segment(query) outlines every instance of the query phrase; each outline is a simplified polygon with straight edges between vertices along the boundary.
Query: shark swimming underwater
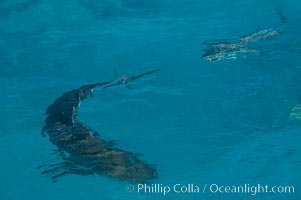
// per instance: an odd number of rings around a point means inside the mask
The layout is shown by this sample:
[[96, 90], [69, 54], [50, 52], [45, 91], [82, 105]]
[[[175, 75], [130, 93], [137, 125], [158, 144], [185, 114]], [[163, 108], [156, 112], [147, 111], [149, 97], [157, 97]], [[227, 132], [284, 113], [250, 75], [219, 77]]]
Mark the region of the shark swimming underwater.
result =
[[277, 12], [277, 13], [280, 19], [281, 25], [276, 28], [264, 29], [250, 35], [242, 37], [238, 39], [233, 39], [205, 40], [203, 43], [205, 46], [203, 50], [204, 52], [201, 57], [209, 61], [209, 62], [213, 62], [226, 59], [236, 59], [238, 56], [238, 54], [243, 53], [260, 54], [260, 51], [248, 47], [249, 44], [259, 41], [262, 41], [276, 36], [280, 34], [279, 30], [277, 30], [280, 26], [284, 25], [287, 21], [287, 18], [283, 14], [281, 11]]
[[279, 32], [273, 29], [265, 29], [248, 36], [243, 37], [238, 40], [239, 41], [233, 42], [230, 40], [210, 40], [204, 41], [205, 46], [204, 51], [202, 57], [211, 62], [213, 62], [225, 59], [236, 59], [238, 53], [249, 53], [258, 54], [261, 52], [260, 51], [253, 49], [248, 48], [247, 45], [254, 42], [263, 40], [279, 35]]
[[41, 174], [50, 174], [53, 181], [57, 181], [58, 178], [67, 174], [91, 175], [92, 174], [104, 175], [122, 180], [134, 182], [144, 182], [157, 178], [157, 172], [153, 165], [148, 164], [138, 158], [137, 154], [117, 148], [111, 141], [106, 141], [98, 137], [98, 133], [77, 120], [77, 112], [80, 106], [81, 101], [92, 96], [93, 90], [97, 88], [106, 88], [121, 85], [125, 85], [139, 78], [156, 72], [157, 70], [147, 72], [132, 76], [124, 76], [116, 80], [100, 83], [85, 85], [77, 89], [74, 89], [63, 94], [59, 97], [47, 108], [46, 113], [45, 125], [42, 131], [43, 135], [48, 135], [50, 140], [58, 149], [59, 154], [63, 161], [57, 164], [39, 166], [46, 169]]

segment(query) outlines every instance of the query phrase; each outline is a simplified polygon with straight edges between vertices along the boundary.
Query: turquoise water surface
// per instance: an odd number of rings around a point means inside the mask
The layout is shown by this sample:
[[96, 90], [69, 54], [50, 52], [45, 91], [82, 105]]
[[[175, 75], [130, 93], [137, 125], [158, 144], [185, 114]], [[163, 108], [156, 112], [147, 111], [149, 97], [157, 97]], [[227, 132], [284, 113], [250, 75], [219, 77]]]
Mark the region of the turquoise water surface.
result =
[[[180, 199], [271, 199], [296, 200], [301, 199], [301, 120], [290, 120], [291, 109], [300, 103], [301, 87], [301, 2], [296, 0], [178, 0], [65, 0], [0, 0], [0, 84], [1, 88], [0, 111], [0, 199], [11, 200], [27, 199], [36, 200], [45, 199], [73, 200]], [[82, 102], [78, 116], [81, 121], [94, 130], [105, 140], [118, 140], [118, 148], [141, 154], [141, 159], [156, 166], [158, 178], [147, 183], [173, 187], [175, 184], [200, 186], [200, 193], [171, 192], [165, 195], [159, 192], [137, 192], [137, 184], [97, 175], [88, 176], [66, 175], [54, 184], [49, 176], [41, 174], [40, 165], [56, 163], [61, 160], [55, 151], [56, 147], [41, 135], [46, 108], [63, 93], [86, 84], [112, 80], [114, 72], [118, 71], [118, 76], [137, 74], [154, 69], [161, 69], [157, 73], [133, 82], [130, 89], [124, 86], [115, 87], [107, 90], [95, 90], [94, 97]], [[244, 53], [236, 58], [210, 62], [201, 57], [205, 40], [226, 39], [236, 39], [270, 28], [278, 31], [280, 35], [249, 45], [261, 53]], [[208, 187], [213, 184], [228, 186], [248, 185], [294, 186], [294, 193], [228, 193], [211, 192]], [[286, 17], [286, 22], [282, 24], [279, 13]], [[131, 183], [135, 191], [126, 191]]]

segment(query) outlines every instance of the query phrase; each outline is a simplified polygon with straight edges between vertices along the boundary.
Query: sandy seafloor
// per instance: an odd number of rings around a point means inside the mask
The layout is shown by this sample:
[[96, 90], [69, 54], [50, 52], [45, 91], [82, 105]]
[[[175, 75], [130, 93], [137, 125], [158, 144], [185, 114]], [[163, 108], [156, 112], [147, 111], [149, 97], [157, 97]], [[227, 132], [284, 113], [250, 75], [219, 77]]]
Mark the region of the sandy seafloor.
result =
[[[177, 199], [271, 199], [296, 200], [301, 199], [301, 121], [288, 119], [291, 109], [299, 103], [301, 92], [301, 30], [300, 19], [301, 3], [296, 0], [202, 0], [181, 0], [177, 1], [163, 0], [52, 0], [0, 0], [0, 170], [0, 199], [10, 200], [29, 199], [34, 200], [43, 199], [76, 200]], [[192, 183], [196, 185], [212, 184], [227, 185], [295, 185], [295, 194], [214, 194], [209, 192], [194, 194], [145, 194], [127, 192], [125, 188], [129, 183], [102, 176], [83, 176], [71, 175], [63, 177], [56, 183], [52, 183], [49, 177], [40, 175], [41, 170], [36, 169], [39, 165], [59, 162], [59, 157], [51, 152], [56, 147], [40, 134], [44, 121], [46, 108], [62, 93], [85, 84], [112, 80], [114, 70], [121, 75], [131, 75], [154, 69], [161, 69], [157, 74], [134, 82], [131, 90], [126, 87], [117, 87], [104, 91], [95, 91], [94, 97], [82, 103], [79, 112], [79, 119], [100, 134], [101, 138], [108, 140], [117, 140], [119, 148], [143, 154], [140, 158], [155, 165], [160, 177], [150, 183], [167, 185]], [[280, 34], [276, 37], [255, 43], [251, 46], [260, 51], [259, 55], [245, 54], [234, 60], [223, 60], [211, 63], [201, 57], [204, 39], [235, 39], [269, 28], [275, 28]], [[278, 12], [282, 12], [287, 18], [287, 22], [281, 26]]]

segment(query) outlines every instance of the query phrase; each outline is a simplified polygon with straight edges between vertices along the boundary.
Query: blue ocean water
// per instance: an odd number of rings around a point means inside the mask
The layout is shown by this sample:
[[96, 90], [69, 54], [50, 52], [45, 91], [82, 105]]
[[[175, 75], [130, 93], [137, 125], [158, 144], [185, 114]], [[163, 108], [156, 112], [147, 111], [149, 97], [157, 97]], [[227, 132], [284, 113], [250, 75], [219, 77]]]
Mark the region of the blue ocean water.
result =
[[[300, 199], [301, 161], [301, 120], [288, 120], [291, 109], [298, 104], [301, 91], [301, 32], [300, 19], [301, 3], [296, 0], [207, 0], [165, 1], [153, 0], [69, 0], [65, 1], [19, 0], [0, 0], [0, 84], [1, 88], [0, 111], [0, 199], [10, 200], [27, 199], [123, 199], [296, 199]], [[101, 135], [102, 139], [119, 141], [118, 147], [142, 154], [141, 158], [149, 163], [155, 164], [160, 176], [148, 184], [174, 185], [178, 183], [182, 185], [193, 184], [202, 186], [208, 184], [230, 185], [257, 184], [283, 186], [292, 185], [296, 188], [294, 194], [221, 194], [209, 192], [195, 194], [189, 193], [163, 195], [151, 193], [128, 192], [126, 188], [129, 183], [102, 176], [87, 176], [67, 175], [54, 184], [49, 177], [40, 175], [39, 165], [58, 162], [60, 158], [52, 151], [56, 148], [47, 138], [41, 136], [41, 130], [44, 125], [45, 109], [62, 93], [86, 84], [111, 80], [116, 69], [121, 76], [135, 74], [154, 69], [161, 69], [157, 73], [144, 79], [137, 80], [131, 85], [132, 89], [122, 86], [104, 90], [96, 90], [93, 98], [83, 101], [79, 112], [79, 119]], [[204, 40], [239, 38], [269, 28], [277, 29], [280, 34], [276, 37], [256, 43], [252, 46], [261, 52], [257, 55], [247, 54], [234, 60], [223, 60], [216, 62], [209, 62], [201, 57]], [[279, 11], [287, 17], [287, 22], [280, 26]]]

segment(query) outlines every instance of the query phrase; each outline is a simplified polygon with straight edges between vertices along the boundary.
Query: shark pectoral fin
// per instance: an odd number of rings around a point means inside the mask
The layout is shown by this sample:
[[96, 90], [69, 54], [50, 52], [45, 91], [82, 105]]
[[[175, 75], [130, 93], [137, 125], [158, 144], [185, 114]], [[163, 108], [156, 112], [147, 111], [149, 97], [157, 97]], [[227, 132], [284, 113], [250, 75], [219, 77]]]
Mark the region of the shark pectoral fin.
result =
[[65, 160], [59, 163], [42, 165], [41, 165], [37, 167], [37, 169], [41, 169], [43, 168], [45, 169], [41, 172], [41, 176], [42, 175], [50, 174], [61, 173], [61, 171], [67, 171], [65, 170], [75, 166], [75, 164], [73, 164], [73, 162]]
[[65, 172], [59, 164], [56, 165], [58, 166], [52, 165], [54, 166], [50, 168], [50, 167], [46, 165], [42, 166], [43, 167], [47, 167], [47, 169], [41, 172], [41, 175], [45, 176], [48, 175], [50, 176], [53, 182], [57, 182], [57, 179], [58, 177], [63, 175], [64, 173], [65, 175]]
[[68, 174], [88, 175], [90, 175], [94, 173], [91, 169], [80, 169], [79, 166], [75, 165], [73, 162], [69, 161], [63, 161], [63, 162], [55, 164], [45, 165], [40, 165], [37, 169], [46, 168], [45, 170], [41, 172], [41, 175], [49, 175], [51, 178], [53, 182], [57, 182], [59, 177], [61, 177]]
[[[56, 167], [58, 167], [62, 165], [62, 163], [57, 163], [53, 164], [42, 164], [35, 168], [38, 169], [46, 168], [46, 170], [42, 171], [41, 174], [45, 174], [52, 171], [56, 169]], [[51, 170], [50, 167], [53, 167]]]

